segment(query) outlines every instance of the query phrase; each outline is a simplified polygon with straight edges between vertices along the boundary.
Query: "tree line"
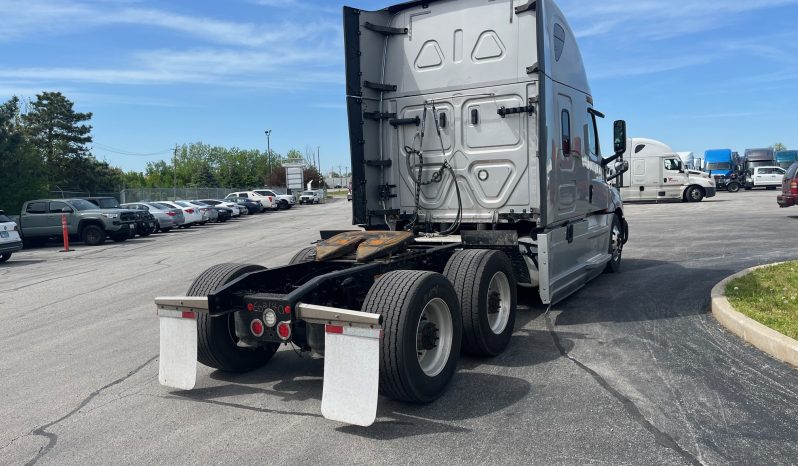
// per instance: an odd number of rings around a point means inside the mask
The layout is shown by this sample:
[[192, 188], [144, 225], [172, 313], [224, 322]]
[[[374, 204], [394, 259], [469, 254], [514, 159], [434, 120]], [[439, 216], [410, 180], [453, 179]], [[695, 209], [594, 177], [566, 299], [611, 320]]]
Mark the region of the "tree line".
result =
[[179, 145], [169, 159], [147, 163], [144, 171], [126, 171], [97, 159], [92, 153], [92, 113], [82, 113], [74, 111], [74, 103], [59, 92], [43, 92], [27, 104], [24, 112], [19, 97], [13, 97], [0, 106], [0, 209], [16, 214], [24, 201], [41, 197], [51, 197], [53, 192], [101, 194], [117, 193], [126, 188], [152, 188], [193, 187], [245, 188], [262, 186], [285, 187], [285, 162], [306, 163], [305, 182], [322, 180], [318, 172], [309, 162], [311, 156], [292, 149], [284, 156], [272, 150], [270, 158], [265, 150], [216, 147], [199, 142]]

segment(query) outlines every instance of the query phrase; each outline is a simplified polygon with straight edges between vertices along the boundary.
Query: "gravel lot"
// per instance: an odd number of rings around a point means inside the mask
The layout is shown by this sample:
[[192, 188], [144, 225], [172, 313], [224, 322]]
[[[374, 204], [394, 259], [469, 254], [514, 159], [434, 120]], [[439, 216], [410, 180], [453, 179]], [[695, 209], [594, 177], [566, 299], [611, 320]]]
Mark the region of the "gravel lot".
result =
[[721, 194], [700, 204], [635, 205], [626, 207], [631, 230], [621, 275], [604, 275], [547, 313], [534, 295], [526, 292], [509, 351], [494, 359], [464, 358], [446, 396], [429, 406], [409, 406], [381, 398], [377, 424], [367, 429], [326, 421], [319, 415], [323, 362], [282, 350], [268, 366], [254, 372], [233, 377], [201, 366], [195, 391], [175, 392], [157, 384], [158, 324], [153, 303], [154, 296], [183, 294], [200, 271], [219, 262], [247, 262], [273, 266], [285, 264], [295, 251], [315, 240], [319, 229], [349, 228], [349, 203], [341, 201], [255, 216], [231, 222], [91, 248], [78, 244], [74, 253], [59, 253], [56, 246], [20, 252], [0, 268], [0, 463], [5, 464], [282, 463], [442, 463], [763, 464], [792, 463], [798, 456], [798, 373], [727, 334], [707, 312], [711, 287], [727, 275], [753, 265], [798, 257], [792, 243], [798, 218], [798, 208], [779, 210], [773, 191]]

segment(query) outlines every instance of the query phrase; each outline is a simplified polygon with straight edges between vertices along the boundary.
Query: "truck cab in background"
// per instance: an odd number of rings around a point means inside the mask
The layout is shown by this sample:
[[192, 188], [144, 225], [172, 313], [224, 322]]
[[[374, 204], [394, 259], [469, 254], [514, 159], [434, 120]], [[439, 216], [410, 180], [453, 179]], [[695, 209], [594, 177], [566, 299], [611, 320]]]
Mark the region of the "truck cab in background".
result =
[[704, 152], [704, 168], [715, 182], [717, 190], [725, 189], [731, 192], [737, 192], [741, 189], [743, 180], [738, 172], [737, 167], [739, 163], [739, 158], [738, 154], [730, 149], [711, 149]]
[[780, 167], [786, 170], [790, 168], [792, 164], [798, 161], [798, 150], [783, 150], [775, 153], [776, 164]]
[[679, 155], [665, 143], [656, 140], [644, 138], [629, 138], [624, 158], [629, 164], [630, 168], [616, 183], [625, 201], [652, 201], [656, 202], [671, 201], [700, 202], [705, 198], [714, 197], [716, 193], [715, 182], [705, 173], [686, 169]]
[[769, 167], [778, 166], [776, 162], [774, 150], [771, 148], [763, 148], [759, 149], [746, 149], [743, 156], [739, 160], [738, 166], [736, 167], [742, 179], [743, 187], [747, 190], [753, 189], [754, 185], [754, 169], [757, 167]]

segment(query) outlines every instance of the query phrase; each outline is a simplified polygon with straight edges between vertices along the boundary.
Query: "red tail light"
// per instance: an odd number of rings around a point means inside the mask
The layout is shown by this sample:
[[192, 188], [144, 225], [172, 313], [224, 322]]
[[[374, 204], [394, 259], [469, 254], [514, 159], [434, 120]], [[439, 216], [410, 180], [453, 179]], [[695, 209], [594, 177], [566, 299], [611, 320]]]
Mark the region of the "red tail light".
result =
[[192, 209], [190, 208], [186, 210], [187, 213], [192, 214], [194, 213], [194, 209]]
[[798, 179], [792, 179], [790, 183], [790, 190], [791, 194], [796, 195], [798, 195]]
[[274, 201], [273, 200], [272, 196], [267, 196], [267, 197], [269, 201], [270, 202]]
[[289, 340], [291, 336], [291, 323], [287, 321], [283, 321], [278, 324], [277, 328], [277, 332], [279, 336], [282, 340]]
[[263, 335], [264, 331], [264, 326], [262, 321], [258, 319], [255, 319], [251, 321], [250, 328], [251, 331], [254, 336], [259, 337]]
[[172, 217], [173, 217], [177, 215], [176, 212], [168, 211], [170, 212], [166, 212], [166, 215]]

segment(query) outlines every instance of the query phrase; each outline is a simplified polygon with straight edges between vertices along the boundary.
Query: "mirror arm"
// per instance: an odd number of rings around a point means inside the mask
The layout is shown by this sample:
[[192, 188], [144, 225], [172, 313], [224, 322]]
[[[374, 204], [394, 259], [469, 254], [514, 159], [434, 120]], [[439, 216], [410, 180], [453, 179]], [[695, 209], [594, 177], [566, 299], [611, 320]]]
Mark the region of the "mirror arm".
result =
[[603, 168], [604, 167], [605, 167], [619, 158], [624, 154], [620, 153], [617, 153], [612, 156], [608, 158], [603, 159], [601, 163]]

